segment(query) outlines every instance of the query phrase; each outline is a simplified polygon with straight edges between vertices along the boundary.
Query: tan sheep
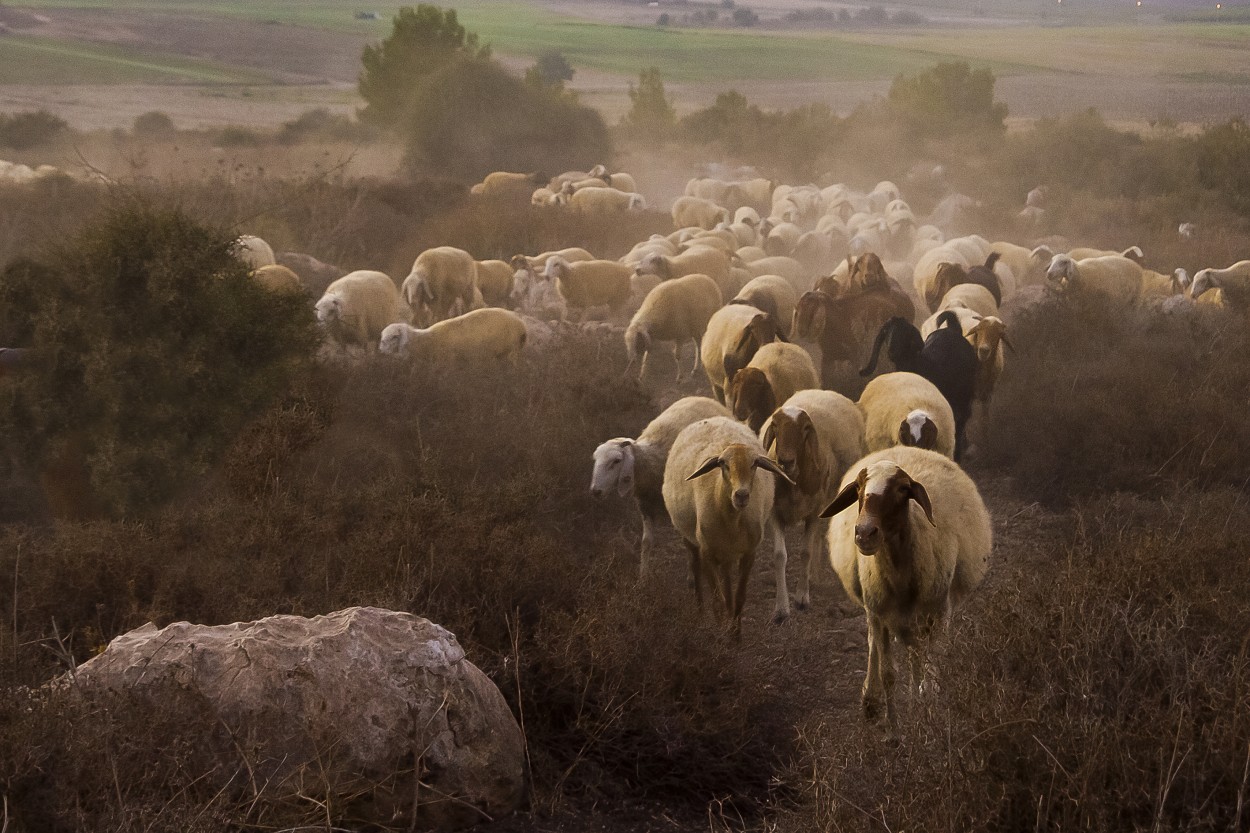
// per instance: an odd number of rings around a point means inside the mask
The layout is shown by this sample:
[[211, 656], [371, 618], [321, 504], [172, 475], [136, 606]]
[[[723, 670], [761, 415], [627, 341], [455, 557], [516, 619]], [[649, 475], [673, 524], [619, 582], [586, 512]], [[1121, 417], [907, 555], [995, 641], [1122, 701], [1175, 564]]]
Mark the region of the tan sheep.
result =
[[418, 329], [402, 323], [392, 324], [385, 328], [380, 339], [380, 352], [392, 355], [405, 355], [413, 360], [427, 363], [457, 361], [511, 360], [514, 364], [526, 340], [527, 330], [521, 317], [510, 311], [496, 308], [483, 308], [436, 323], [425, 329]]
[[[981, 285], [964, 283], [954, 286], [945, 293], [938, 308], [938, 312], [959, 307], [967, 308], [982, 316], [992, 316], [998, 314], [999, 308], [990, 291]], [[927, 334], [922, 331], [922, 336]]]
[[874, 378], [864, 389], [858, 401], [865, 423], [865, 447], [870, 452], [902, 445], [928, 448], [953, 459], [955, 448], [955, 421], [951, 406], [935, 385], [917, 374], [906, 372], [892, 372]]
[[786, 337], [790, 337], [790, 327], [798, 301], [799, 294], [787, 279], [777, 275], [765, 274], [753, 278], [742, 287], [730, 303], [742, 303], [767, 312], [778, 324], [780, 332]]
[[685, 196], [677, 199], [672, 205], [671, 212], [674, 223], [674, 228], [679, 229], [693, 226], [709, 230], [715, 228], [718, 224], [729, 220], [729, 210], [710, 200], [697, 197]]
[[1129, 306], [1139, 301], [1142, 282], [1142, 268], [1138, 263], [1120, 255], [1100, 256], [1077, 260], [1066, 254], [1054, 256], [1047, 270], [1047, 282], [1058, 291], [1076, 296], [1085, 295], [1102, 297], [1118, 306]]
[[765, 312], [750, 306], [738, 304], [730, 304], [716, 311], [710, 319], [700, 346], [701, 360], [717, 401], [725, 402], [725, 389], [728, 370], [736, 371], [747, 365], [761, 346], [775, 340], [779, 334], [779, 324]]
[[410, 313], [392, 279], [381, 272], [362, 270], [350, 273], [332, 282], [315, 305], [316, 316], [329, 338], [345, 348], [354, 344], [370, 350], [377, 344], [383, 330], [390, 324], [409, 320]]
[[724, 298], [732, 298], [738, 289], [732, 285], [730, 273], [730, 258], [724, 253], [716, 249], [705, 247], [696, 247], [672, 256], [653, 253], [643, 257], [636, 267], [636, 273], [640, 275], [655, 275], [664, 280], [670, 280], [692, 274], [703, 274], [712, 278], [720, 289]]
[[480, 184], [480, 189], [476, 193], [480, 195], [518, 195], [531, 192], [536, 186], [542, 187], [547, 181], [547, 177], [540, 173], [520, 173], [497, 171], [487, 175]]
[[569, 198], [567, 203], [572, 209], [589, 213], [603, 214], [645, 210], [646, 206], [645, 198], [641, 194], [621, 191], [611, 187], [584, 187], [574, 192]]
[[711, 317], [722, 304], [722, 296], [714, 281], [704, 275], [689, 275], [675, 280], [660, 283], [649, 292], [627, 328], [624, 336], [630, 366], [640, 358], [639, 379], [644, 379], [648, 358], [656, 342], [672, 342], [674, 362], [677, 367], [677, 381], [682, 377], [678, 355], [681, 344], [692, 339], [695, 347], [695, 360], [690, 372], [692, 376], [700, 365], [699, 346]]
[[747, 365], [729, 377], [726, 392], [726, 403], [736, 418], [744, 421], [757, 433], [768, 418], [778, 406], [799, 391], [820, 388], [819, 376], [809, 353], [798, 345], [775, 341], [760, 347]]
[[458, 306], [462, 312], [473, 307], [477, 272], [475, 260], [468, 252], [455, 247], [443, 246], [424, 250], [415, 260], [411, 271], [402, 284], [403, 297], [413, 312], [413, 321], [421, 324], [448, 318]]
[[231, 251], [233, 255], [246, 263], [253, 270], [266, 266], [273, 265], [277, 263], [273, 250], [267, 242], [260, 238], [252, 235], [241, 235], [233, 245]]
[[297, 294], [303, 291], [303, 285], [298, 275], [293, 271], [285, 266], [275, 264], [257, 268], [251, 273], [252, 279], [272, 292]]
[[1213, 289], [1218, 290], [1225, 304], [1235, 309], [1243, 311], [1250, 310], [1250, 260], [1243, 260], [1223, 269], [1205, 268], [1196, 273], [1190, 288], [1192, 297], [1196, 302], [1205, 297]]
[[628, 267], [615, 261], [597, 260], [570, 262], [558, 255], [547, 260], [545, 271], [546, 278], [556, 280], [559, 290], [570, 306], [582, 309], [605, 306], [617, 311], [630, 298], [632, 291], [630, 279], [633, 272]]
[[506, 305], [513, 288], [515, 271], [510, 263], [500, 260], [488, 260], [484, 261], [475, 261], [475, 283], [485, 304], [498, 307]]

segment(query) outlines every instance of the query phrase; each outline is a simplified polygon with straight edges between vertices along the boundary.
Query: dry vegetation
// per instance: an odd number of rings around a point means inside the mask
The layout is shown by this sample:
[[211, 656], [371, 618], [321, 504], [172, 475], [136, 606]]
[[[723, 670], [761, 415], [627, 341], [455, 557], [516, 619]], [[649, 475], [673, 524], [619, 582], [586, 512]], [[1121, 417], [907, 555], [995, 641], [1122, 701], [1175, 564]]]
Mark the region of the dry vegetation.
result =
[[[772, 577], [758, 564], [739, 648], [697, 615], [676, 540], [660, 537], [661, 577], [635, 591], [637, 522], [627, 502], [594, 502], [587, 493], [591, 450], [606, 437], [635, 434], [676, 394], [627, 381], [621, 339], [586, 335], [529, 354], [515, 372], [415, 368], [383, 359], [317, 365], [295, 375], [285, 395], [253, 415], [205, 476], [180, 483], [164, 506], [119, 520], [54, 521], [31, 469], [19, 464], [22, 436], [0, 440], [0, 827], [16, 831], [351, 829], [354, 807], [315, 792], [272, 796], [246, 778], [247, 752], [229, 749], [211, 765], [202, 751], [222, 741], [182, 702], [133, 723], [99, 703], [57, 704], [30, 691], [145, 621], [231, 622], [280, 613], [311, 615], [362, 603], [415, 612], [450, 628], [504, 693], [526, 730], [531, 769], [529, 808], [494, 830], [1026, 830], [1241, 831], [1250, 821], [1250, 567], [1243, 546], [1250, 527], [1245, 320], [1209, 310], [1174, 317], [1044, 304], [1013, 326], [1016, 346], [970, 468], [994, 514], [997, 543], [990, 579], [957, 619], [940, 661], [941, 691], [904, 705], [898, 743], [862, 726], [856, 701], [864, 662], [863, 624], [823, 565], [814, 588], [815, 609], [778, 628], [766, 623]], [[916, 157], [945, 162], [955, 185], [986, 200], [981, 232], [992, 238], [1024, 238], [1009, 218], [1030, 186], [1053, 180], [1053, 229], [1093, 245], [1140, 244], [1157, 266], [1225, 264], [1245, 255], [1245, 207], [1218, 181], [1177, 188], [1195, 145], [1175, 136], [1150, 145], [1077, 120], [1022, 138], [994, 133], [924, 141], [862, 116], [838, 127], [830, 172], [855, 183], [904, 175]], [[236, 221], [274, 244], [347, 267], [404, 272], [417, 252], [432, 245], [459, 245], [483, 258], [578, 244], [611, 258], [670, 221], [654, 211], [609, 224], [512, 203], [467, 200], [463, 183], [424, 179], [282, 178], [247, 169], [179, 184], [128, 183], [125, 198], [176, 206], [203, 222]], [[42, 258], [117, 201], [116, 189], [58, 178], [0, 192], [0, 259]], [[1102, 160], [1081, 183], [1054, 150], [1078, 127]], [[759, 146], [734, 149], [748, 158], [782, 128], [824, 123], [812, 112], [756, 121]], [[152, 755], [150, 742], [177, 725], [185, 742]], [[1176, 239], [1178, 214], [1205, 230], [1197, 242]], [[942, 192], [919, 184], [907, 192], [921, 211]], [[1148, 183], [1119, 167], [1142, 157], [1153, 160]]]

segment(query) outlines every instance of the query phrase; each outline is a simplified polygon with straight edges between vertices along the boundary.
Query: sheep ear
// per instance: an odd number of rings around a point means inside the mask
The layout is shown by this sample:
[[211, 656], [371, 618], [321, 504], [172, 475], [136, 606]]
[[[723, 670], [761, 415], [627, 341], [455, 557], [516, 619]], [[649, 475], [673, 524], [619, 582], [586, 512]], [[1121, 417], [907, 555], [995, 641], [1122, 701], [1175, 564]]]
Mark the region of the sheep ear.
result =
[[797, 485], [775, 462], [766, 456], [761, 455], [756, 457], [754, 464], [755, 467], [764, 469], [773, 473], [778, 477], [793, 485]]
[[936, 527], [932, 512], [932, 506], [926, 490], [922, 484], [913, 480], [910, 484], [909, 489], [909, 497], [913, 500], [923, 509], [930, 524]]
[[431, 302], [435, 299], [432, 291], [427, 283], [423, 281], [421, 284], [421, 291], [427, 302]]
[[693, 480], [719, 468], [721, 464], [720, 456], [711, 456], [701, 466], [686, 478], [687, 481]]
[[761, 438], [762, 445], [766, 450], [772, 446], [776, 438], [776, 432], [774, 422], [770, 419], [765, 427], [763, 436]]
[[[821, 519], [831, 517], [858, 503], [860, 484], [858, 478], [845, 486], [834, 499], [820, 514]], [[865, 472], [861, 472], [861, 478]]]

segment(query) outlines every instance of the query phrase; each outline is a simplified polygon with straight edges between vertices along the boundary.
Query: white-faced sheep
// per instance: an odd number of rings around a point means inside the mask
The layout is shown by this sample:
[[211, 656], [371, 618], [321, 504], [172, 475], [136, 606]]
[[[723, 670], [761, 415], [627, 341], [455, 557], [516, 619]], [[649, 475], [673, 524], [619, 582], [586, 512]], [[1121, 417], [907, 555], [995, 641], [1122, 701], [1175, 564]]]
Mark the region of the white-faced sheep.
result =
[[387, 326], [381, 336], [379, 350], [385, 354], [406, 356], [416, 361], [426, 363], [455, 361], [516, 360], [527, 339], [527, 330], [520, 316], [510, 311], [496, 308], [483, 308], [436, 323], [425, 329], [419, 329], [400, 323]]
[[864, 444], [869, 453], [897, 445], [914, 446], [932, 450], [951, 458], [954, 454], [956, 433], [954, 416], [950, 405], [935, 385], [917, 374], [906, 372], [893, 372], [876, 377], [865, 387], [858, 402], [864, 417]]
[[1085, 295], [1101, 297], [1119, 306], [1133, 305], [1140, 297], [1142, 281], [1142, 269], [1136, 262], [1120, 255], [1099, 256], [1078, 260], [1067, 254], [1054, 256], [1047, 270], [1047, 279], [1050, 286], [1061, 292], [1075, 296]]
[[684, 196], [677, 199], [672, 205], [671, 212], [675, 228], [679, 229], [692, 226], [710, 230], [715, 228], [718, 224], [729, 221], [729, 210], [710, 200], [698, 197]]
[[757, 547], [771, 518], [776, 478], [789, 479], [765, 453], [759, 439], [745, 426], [727, 417], [715, 417], [690, 424], [677, 435], [665, 466], [662, 494], [674, 526], [690, 552], [698, 603], [702, 606], [704, 584], [711, 584], [731, 624], [733, 635], [740, 639], [742, 613], [747, 586]]
[[403, 297], [413, 312], [413, 321], [422, 324], [445, 319], [452, 315], [458, 305], [462, 312], [473, 307], [477, 272], [475, 260], [468, 252], [454, 247], [442, 246], [423, 251], [415, 260], [411, 271], [402, 284]]
[[485, 304], [492, 306], [502, 306], [506, 304], [513, 289], [515, 270], [510, 263], [500, 260], [487, 260], [485, 261], [475, 261], [475, 277], [476, 287], [480, 292]]
[[712, 278], [721, 290], [723, 297], [729, 298], [736, 294], [737, 288], [731, 281], [729, 257], [719, 250], [705, 247], [696, 247], [672, 256], [653, 253], [646, 256], [637, 264], [636, 273], [640, 275], [656, 275], [662, 280], [669, 280], [691, 274], [703, 274]]
[[730, 303], [742, 303], [767, 312], [777, 323], [782, 334], [788, 337], [799, 295], [788, 280], [778, 275], [765, 274], [753, 278], [742, 287]]
[[640, 579], [651, 573], [655, 523], [668, 519], [662, 492], [665, 467], [671, 447], [681, 430], [699, 420], [714, 417], [729, 417], [729, 412], [724, 406], [707, 397], [692, 396], [678, 400], [653, 419], [635, 439], [624, 437], [607, 440], [596, 448], [593, 455], [594, 465], [590, 489], [591, 494], [595, 499], [613, 493], [623, 496], [634, 494], [642, 521], [640, 556]]
[[315, 306], [317, 319], [325, 329], [327, 336], [345, 348], [354, 344], [369, 349], [376, 345], [384, 329], [390, 324], [409, 320], [410, 313], [392, 279], [381, 272], [361, 270], [349, 273], [331, 283]]
[[731, 304], [723, 307], [715, 312], [709, 322], [700, 346], [700, 356], [715, 397], [719, 402], [724, 402], [726, 381], [730, 370], [735, 372], [748, 364], [760, 347], [777, 339], [780, 331], [778, 323], [764, 311], [747, 305]]
[[232, 254], [246, 263], [253, 270], [277, 263], [273, 250], [267, 242], [258, 237], [250, 235], [241, 235], [232, 246]]
[[649, 291], [641, 306], [631, 320], [624, 337], [630, 364], [640, 360], [639, 379], [644, 379], [648, 358], [656, 342], [671, 342], [678, 381], [682, 375], [678, 353], [684, 341], [693, 340], [695, 348], [695, 359], [691, 372], [692, 376], [699, 366], [699, 346], [712, 316], [722, 305], [722, 296], [714, 281], [704, 275], [689, 275], [672, 281], [662, 282]]
[[833, 518], [828, 532], [829, 558], [847, 594], [865, 609], [868, 634], [868, 667], [861, 700], [866, 719], [877, 719], [883, 704], [891, 728], [896, 723], [893, 692], [895, 677], [891, 641], [896, 638], [909, 652], [912, 685], [919, 690], [926, 674], [927, 654], [932, 639], [945, 632], [952, 611], [979, 586], [988, 569], [992, 543], [991, 520], [975, 484], [954, 462], [937, 453], [918, 448], [897, 447], [870, 454], [851, 467], [843, 481], [843, 488], [822, 515]]
[[589, 213], [613, 213], [644, 210], [647, 206], [645, 198], [639, 193], [621, 191], [611, 187], [587, 187], [577, 190], [570, 196], [567, 204], [573, 209]]
[[726, 402], [735, 417], [747, 423], [753, 430], [758, 431], [777, 407], [799, 391], [819, 388], [820, 382], [814, 363], [806, 350], [798, 345], [776, 341], [760, 347], [747, 365], [730, 376], [725, 390]]
[[1190, 290], [1195, 302], [1204, 297], [1212, 288], [1220, 290], [1226, 304], [1232, 308], [1244, 311], [1250, 310], [1250, 260], [1242, 260], [1224, 269], [1204, 268], [1195, 274]]
[[546, 277], [557, 281], [558, 288], [570, 306], [584, 310], [593, 307], [606, 306], [614, 310], [618, 309], [630, 298], [632, 290], [630, 279], [632, 272], [629, 267], [615, 261], [599, 260], [570, 262], [557, 255], [548, 260], [545, 270]]
[[787, 527], [801, 522], [804, 526], [803, 563], [795, 599], [795, 606], [804, 611], [810, 604], [810, 578], [812, 566], [821, 552], [823, 534], [827, 525], [818, 515], [836, 495], [842, 478], [849, 466], [864, 456], [864, 419], [855, 403], [838, 393], [821, 390], [803, 390], [790, 397], [771, 416], [761, 430], [762, 444], [770, 456], [794, 483], [777, 482], [774, 499], [774, 562], [776, 589], [774, 621], [779, 622], [788, 617], [790, 602], [786, 580], [787, 551], [784, 534]]
[[568, 303], [560, 291], [556, 281], [537, 271], [527, 257], [518, 254], [512, 260], [511, 264], [515, 269], [510, 299], [514, 308], [542, 321], [564, 321], [568, 316]]
[[287, 293], [299, 293], [303, 291], [303, 285], [298, 275], [290, 269], [281, 265], [273, 264], [255, 269], [252, 273], [252, 279], [272, 292]]

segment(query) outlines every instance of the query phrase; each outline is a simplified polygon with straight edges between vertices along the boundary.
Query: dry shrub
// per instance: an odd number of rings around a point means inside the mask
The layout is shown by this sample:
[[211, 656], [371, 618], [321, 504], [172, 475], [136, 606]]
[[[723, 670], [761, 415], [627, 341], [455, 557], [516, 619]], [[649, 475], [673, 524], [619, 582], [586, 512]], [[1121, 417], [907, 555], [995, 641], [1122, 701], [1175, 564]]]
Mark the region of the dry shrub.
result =
[[1250, 530], [1250, 509], [1241, 493], [1225, 490], [1163, 502], [1119, 496], [1083, 504], [1075, 514], [1076, 532], [1069, 544], [1057, 543], [1033, 563], [1015, 563], [1007, 573], [995, 575], [959, 618], [944, 656], [939, 657], [941, 691], [928, 699], [903, 701], [900, 743], [888, 745], [865, 729], [820, 725], [810, 730], [814, 761], [810, 784], [820, 830], [876, 829], [991, 831], [1050, 830], [1235, 830], [1249, 790], [1250, 656], [1245, 627], [1250, 609], [1244, 590], [1250, 579], [1243, 543]]
[[1244, 321], [1237, 314], [1202, 308], [1165, 313], [1152, 309], [1122, 311], [1093, 299], [1050, 301], [1022, 310], [1011, 323], [1011, 338], [1016, 347], [995, 393], [992, 416], [983, 438], [984, 463], [1010, 471], [1023, 493], [1054, 504], [1100, 491], [1170, 492], [1179, 482], [1200, 488], [1223, 485], [1244, 487], [1250, 468], [1250, 425], [1243, 419], [1245, 390], [1250, 386], [1250, 369], [1243, 360], [1248, 346]]
[[[52, 530], [0, 529], [0, 575], [19, 577], [15, 597], [0, 596], [0, 622], [18, 624], [0, 640], [17, 658], [0, 664], [7, 681], [38, 684], [53, 671], [52, 658], [36, 648], [56, 627], [79, 662], [110, 637], [150, 620], [220, 623], [283, 613], [314, 615], [356, 604], [376, 605], [424, 615], [456, 632], [471, 659], [497, 682], [527, 730], [535, 806], [554, 809], [637, 796], [663, 797], [679, 812], [702, 813], [707, 801], [733, 794], [738, 811], [748, 815], [768, 800], [787, 750], [761, 719], [778, 710], [763, 671], [693, 609], [684, 555], [674, 555], [666, 579], [636, 590], [637, 526], [632, 505], [593, 501], [587, 490], [592, 449], [605, 437], [638, 432], [654, 414], [654, 405], [632, 381], [622, 381], [624, 358], [618, 339], [574, 338], [509, 370], [501, 367], [416, 368], [383, 358], [333, 369], [252, 425], [202, 492], [142, 523], [63, 524]], [[177, 815], [200, 801], [209, 817], [250, 824], [259, 817], [247, 794], [214, 798], [188, 783], [200, 770], [176, 754], [149, 754], [156, 737], [130, 726], [84, 728], [64, 710], [62, 727], [43, 736], [15, 699], [0, 712], [0, 729], [13, 739], [0, 759], [1, 786], [19, 820], [43, 819], [68, 829], [113, 829], [118, 818], [153, 819], [146, 807]], [[262, 821], [277, 824], [313, 823], [308, 804], [275, 797]], [[43, 756], [37, 770], [17, 765], [31, 755]], [[195, 725], [182, 736], [194, 747]], [[121, 789], [111, 789], [114, 762]]]

